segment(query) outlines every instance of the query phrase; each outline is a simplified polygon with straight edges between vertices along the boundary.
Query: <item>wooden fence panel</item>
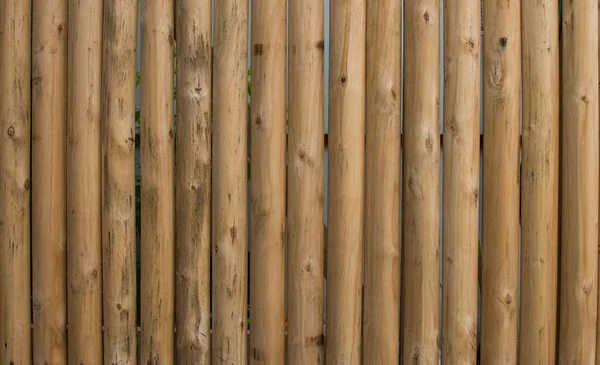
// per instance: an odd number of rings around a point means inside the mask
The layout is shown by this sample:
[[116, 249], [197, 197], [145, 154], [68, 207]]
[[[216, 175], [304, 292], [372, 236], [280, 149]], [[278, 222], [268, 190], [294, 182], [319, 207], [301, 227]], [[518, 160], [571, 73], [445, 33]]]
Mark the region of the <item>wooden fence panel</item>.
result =
[[68, 44], [67, 182], [67, 214], [68, 332], [68, 364], [102, 365], [102, 301], [101, 194], [101, 74], [102, 44], [102, 0], [89, 1], [69, 1], [67, 34]]
[[598, 18], [597, 3], [588, 1], [562, 1], [562, 113], [561, 140], [562, 156], [561, 197], [562, 201], [560, 314], [558, 363], [595, 363], [598, 279], [598, 220], [599, 198], [598, 194], [599, 168], [598, 87]]

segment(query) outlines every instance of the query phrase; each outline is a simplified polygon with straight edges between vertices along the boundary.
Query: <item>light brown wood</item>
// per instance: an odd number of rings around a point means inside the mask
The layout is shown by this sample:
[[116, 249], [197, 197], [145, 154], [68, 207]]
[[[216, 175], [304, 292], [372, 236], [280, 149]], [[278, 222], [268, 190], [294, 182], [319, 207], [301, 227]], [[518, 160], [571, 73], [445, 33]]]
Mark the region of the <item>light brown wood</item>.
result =
[[521, 10], [520, 0], [484, 0], [484, 137], [486, 141], [483, 147], [483, 214], [482, 255], [481, 362], [485, 364], [517, 364], [517, 334], [519, 263], [519, 160], [521, 57], [521, 34], [520, 30]]
[[31, 235], [32, 251], [33, 354], [33, 364], [46, 364], [67, 365], [67, 311], [66, 234], [66, 134], [67, 30], [67, 0], [34, 0], [32, 6], [33, 16], [32, 39], [32, 186], [32, 225]]
[[251, 126], [251, 196], [250, 213], [251, 217], [250, 262], [251, 275], [250, 286], [250, 318], [251, 322], [250, 337], [250, 364], [284, 364], [285, 344], [285, 258], [286, 236], [285, 222], [286, 206], [286, 55], [286, 0], [281, 0], [252, 1], [251, 40], [252, 63]]
[[176, 364], [210, 365], [210, 247], [211, 147], [211, 59], [212, 55], [211, 36], [211, 0], [176, 0], [177, 64], [177, 128], [176, 139], [176, 293], [175, 299], [176, 311]]
[[248, 111], [247, 96], [247, 58], [248, 2], [241, 0], [222, 0], [214, 3], [214, 25], [213, 108], [214, 118], [213, 122], [212, 229], [213, 248], [212, 255], [213, 274], [212, 279], [213, 317], [212, 364], [242, 365], [247, 363], [247, 342], [246, 338], [247, 320], [246, 310], [247, 288], [247, 250], [248, 238], [247, 221], [248, 217], [247, 208], [247, 150], [247, 115]]
[[102, 192], [103, 196], [102, 217], [103, 313], [104, 335], [104, 365], [118, 364], [122, 365], [137, 364], [136, 247], [136, 224], [134, 156], [135, 152], [135, 102], [136, 72], [137, 14], [138, 0], [106, 0], [103, 4], [104, 17], [103, 30], [103, 45], [102, 114]]
[[558, 176], [559, 126], [559, 89], [558, 1], [554, 0], [522, 1], [522, 42], [523, 86], [521, 196], [521, 222], [522, 226], [521, 257], [519, 363], [524, 364], [554, 364], [556, 357], [556, 343], [558, 255]]
[[174, 2], [167, 0], [146, 0], [141, 2], [141, 80], [140, 129], [141, 151], [141, 292], [140, 300], [141, 324], [139, 363], [158, 365], [170, 363], [174, 360], [174, 289], [175, 284], [174, 269], [174, 131], [173, 78], [174, 62], [173, 58], [174, 46]]
[[289, 0], [289, 69], [288, 74], [289, 102], [287, 211], [288, 215], [288, 295], [287, 360], [289, 365], [324, 364], [323, 316], [324, 312], [324, 236], [323, 217], [324, 173], [323, 169], [324, 147], [321, 142], [324, 130], [324, 117], [323, 113], [324, 91], [323, 67], [324, 63], [324, 11], [321, 0]]
[[439, 262], [440, 156], [440, 145], [435, 141], [440, 132], [439, 122], [440, 30], [439, 0], [434, 0], [405, 2], [405, 38], [404, 81], [404, 108], [403, 129], [405, 140], [403, 151], [403, 224], [402, 228], [403, 246], [402, 278], [403, 314], [403, 363], [420, 363], [437, 364], [439, 356], [439, 313], [440, 281]]
[[101, 219], [102, 215], [101, 190], [101, 78], [103, 1], [99, 0], [84, 1], [68, 1], [68, 69], [67, 158], [67, 220], [68, 350], [68, 364], [102, 365], [102, 274]]
[[443, 207], [442, 236], [443, 240], [442, 327], [442, 363], [446, 365], [457, 364], [476, 364], [477, 351], [478, 273], [478, 247], [480, 147], [480, 88], [481, 84], [480, 67], [480, 37], [481, 9], [479, 0], [444, 1], [444, 80], [443, 191]]
[[561, 193], [562, 202], [560, 315], [558, 364], [590, 364], [595, 362], [595, 355], [598, 290], [598, 224], [599, 197], [598, 184], [599, 179], [598, 76], [598, 3], [590, 1], [563, 1], [562, 16], [562, 124], [561, 128], [562, 136], [561, 146], [562, 150]]
[[[401, 2], [393, 0], [376, 0], [368, 3], [367, 13], [366, 126], [366, 151], [365, 248], [365, 269], [363, 335], [363, 361], [365, 365], [374, 364], [399, 364], [400, 318], [400, 136], [401, 129], [400, 106], [402, 94], [401, 81], [401, 49], [402, 31]], [[439, 148], [439, 132], [436, 141]]]
[[364, 189], [365, 113], [366, 59], [366, 1], [362, 0], [332, 1], [330, 7], [330, 54], [329, 77], [329, 131], [330, 137], [328, 170], [328, 228], [327, 249], [328, 259], [326, 296], [326, 361], [327, 365], [344, 364], [359, 364], [361, 360], [363, 231]]
[[31, 0], [20, 1], [4, 0], [0, 2], [0, 73], [0, 239], [0, 345], [0, 364], [24, 365], [31, 363], [31, 349], [30, 252], [30, 99]]

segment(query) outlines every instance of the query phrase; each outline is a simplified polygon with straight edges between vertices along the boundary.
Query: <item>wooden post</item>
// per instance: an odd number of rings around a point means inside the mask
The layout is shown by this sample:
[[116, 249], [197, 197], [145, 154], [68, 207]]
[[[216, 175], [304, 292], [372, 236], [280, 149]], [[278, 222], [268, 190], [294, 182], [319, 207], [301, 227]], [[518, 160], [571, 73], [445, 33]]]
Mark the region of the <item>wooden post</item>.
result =
[[368, 3], [367, 12], [367, 30], [366, 113], [367, 117], [366, 136], [365, 276], [364, 299], [363, 338], [364, 364], [399, 364], [400, 321], [400, 129], [401, 125], [400, 108], [402, 95], [400, 62], [402, 34], [401, 2], [392, 0], [376, 0]]
[[31, 1], [0, 1], [0, 77], [0, 155], [0, 347], [0, 363], [5, 364], [23, 365], [31, 363], [31, 353], [30, 248], [30, 100]]
[[520, 30], [521, 10], [520, 0], [509, 1], [484, 0], [484, 101], [484, 137], [486, 141], [483, 147], [483, 195], [482, 280], [482, 309], [481, 362], [485, 364], [517, 364], [517, 328], [519, 265], [519, 171], [520, 100], [521, 74], [521, 34]]
[[403, 299], [403, 363], [419, 362], [437, 364], [439, 357], [439, 298], [440, 294], [439, 251], [440, 167], [439, 121], [440, 31], [439, 0], [406, 1], [405, 15], [407, 19], [405, 23], [404, 102], [403, 195], [403, 265], [403, 283], [402, 287]]
[[140, 127], [142, 175], [141, 188], [141, 309], [140, 363], [157, 365], [174, 361], [174, 163], [173, 87], [174, 21], [174, 1], [144, 0], [141, 4], [141, 87]]
[[562, 144], [563, 155], [561, 183], [562, 213], [560, 313], [560, 335], [558, 364], [595, 363], [598, 278], [598, 225], [599, 195], [598, 186], [599, 176], [598, 79], [598, 17], [597, 2], [587, 1], [572, 2], [563, 0], [562, 19]]
[[68, 10], [68, 103], [67, 126], [67, 210], [68, 336], [68, 363], [72, 365], [96, 365], [102, 363], [102, 278], [101, 217], [102, 213], [101, 200], [101, 77], [103, 0], [91, 0], [89, 1], [69, 1]]
[[285, 225], [286, 203], [286, 88], [285, 80], [286, 52], [286, 0], [252, 1], [251, 37], [252, 57], [251, 133], [251, 210], [250, 309], [251, 328], [250, 339], [250, 364], [284, 364], [285, 344], [285, 257], [286, 235]]
[[105, 0], [104, 5], [102, 105], [103, 205], [102, 235], [104, 352], [104, 365], [116, 364], [131, 365], [137, 364], [136, 299], [136, 228], [134, 155], [135, 151], [135, 102], [136, 72], [137, 14], [138, 0]]
[[33, 324], [33, 363], [67, 365], [67, 337], [66, 234], [66, 130], [67, 34], [66, 30], [67, 14], [67, 0], [33, 0], [32, 55], [32, 212], [32, 226]]
[[553, 0], [539, 1], [524, 1], [521, 15], [522, 23], [523, 106], [521, 196], [522, 237], [521, 248], [520, 348], [519, 359], [520, 364], [555, 364], [556, 342], [558, 254], [558, 201], [559, 101], [559, 89], [558, 0]]
[[211, 166], [211, 56], [212, 52], [211, 39], [211, 1], [176, 0], [177, 64], [177, 90], [176, 209], [176, 294], [175, 298], [176, 312], [176, 364], [210, 364], [210, 220]]
[[329, 149], [328, 224], [328, 263], [327, 269], [326, 344], [326, 364], [359, 364], [361, 357], [362, 282], [364, 185], [366, 53], [366, 0], [349, 0], [347, 1], [332, 1], [330, 5], [329, 129], [330, 145]]
[[478, 247], [480, 147], [480, 88], [481, 82], [480, 69], [480, 39], [481, 9], [479, 0], [444, 1], [444, 65], [443, 192], [443, 225], [442, 229], [443, 245], [443, 281], [442, 364], [475, 364], [477, 355]]
[[214, 42], [213, 109], [214, 113], [213, 156], [212, 205], [213, 265], [213, 319], [212, 364], [238, 364], [242, 365], [247, 363], [246, 321], [247, 277], [247, 135], [248, 130], [247, 121], [248, 106], [247, 102], [247, 54], [248, 2], [244, 0], [222, 0], [214, 3]]
[[324, 53], [324, 12], [322, 0], [289, 0], [289, 64], [288, 81], [289, 85], [288, 176], [287, 196], [288, 202], [288, 337], [287, 356], [289, 365], [324, 364], [323, 316], [324, 312], [324, 259], [323, 196], [324, 192], [323, 175], [324, 148], [322, 142], [324, 127], [323, 105], [324, 101], [324, 83], [323, 79]]

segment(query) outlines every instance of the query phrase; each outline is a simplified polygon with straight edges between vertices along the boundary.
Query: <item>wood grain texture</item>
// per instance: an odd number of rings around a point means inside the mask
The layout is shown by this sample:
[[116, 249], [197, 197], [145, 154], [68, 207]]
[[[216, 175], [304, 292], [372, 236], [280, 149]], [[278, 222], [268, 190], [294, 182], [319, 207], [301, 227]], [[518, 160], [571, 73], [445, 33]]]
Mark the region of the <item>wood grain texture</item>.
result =
[[443, 220], [442, 224], [443, 252], [442, 268], [443, 272], [442, 298], [442, 364], [477, 364], [478, 264], [478, 233], [480, 188], [479, 184], [480, 160], [480, 97], [481, 77], [480, 54], [481, 46], [480, 37], [481, 9], [479, 0], [444, 1], [444, 80], [443, 191]]
[[558, 199], [559, 177], [558, 173], [559, 131], [559, 88], [558, 1], [553, 0], [522, 2], [522, 23], [523, 107], [521, 187], [521, 222], [522, 226], [521, 257], [519, 363], [524, 364], [554, 364], [556, 359], [556, 347], [558, 252]]
[[250, 302], [251, 331], [250, 336], [250, 364], [284, 364], [285, 344], [285, 264], [286, 232], [285, 228], [286, 206], [286, 0], [265, 0], [251, 2], [252, 6], [251, 35], [252, 71], [251, 118], [251, 192], [250, 213], [251, 217]]
[[31, 328], [30, 251], [30, 99], [31, 1], [2, 0], [0, 4], [0, 71], [0, 145], [0, 345], [0, 363], [15, 365], [31, 364]]
[[68, 331], [68, 364], [73, 365], [102, 365], [102, 267], [101, 220], [102, 216], [101, 189], [101, 104], [102, 8], [103, 0], [78, 1], [70, 0], [68, 6], [68, 78], [67, 151], [67, 215]]
[[361, 360], [362, 284], [364, 185], [366, 40], [366, 0], [361, 0], [331, 1], [330, 10], [329, 120], [330, 141], [328, 159], [328, 244], [326, 327], [326, 361], [327, 365], [348, 364], [359, 364]]
[[137, 16], [138, 0], [105, 0], [104, 4], [102, 106], [102, 182], [103, 205], [102, 210], [103, 319], [104, 329], [104, 364], [137, 365], [137, 348], [136, 253], [136, 230], [135, 179], [134, 163], [135, 157], [135, 111]]
[[321, 0], [289, 0], [289, 56], [288, 167], [287, 204], [288, 224], [288, 301], [287, 361], [289, 365], [324, 364], [324, 273], [324, 228], [323, 224], [324, 184], [324, 147], [322, 141], [324, 126], [323, 106], [324, 102], [324, 79], [322, 70], [324, 65], [324, 11]]
[[144, 0], [140, 3], [141, 9], [141, 65], [140, 102], [141, 176], [141, 294], [140, 298], [141, 324], [139, 362], [148, 365], [166, 365], [174, 362], [174, 234], [174, 150], [173, 99], [174, 5], [173, 0]]
[[223, 0], [214, 3], [214, 39], [213, 110], [214, 114], [213, 129], [212, 220], [213, 314], [212, 364], [242, 365], [247, 363], [246, 315], [247, 283], [247, 246], [248, 242], [247, 217], [247, 135], [248, 131], [247, 120], [248, 107], [247, 102], [247, 58], [248, 2], [241, 0]]
[[176, 363], [187, 365], [210, 365], [210, 271], [211, 249], [210, 237], [211, 157], [211, 98], [212, 94], [211, 81], [212, 71], [211, 20], [211, 0], [200, 1], [178, 0], [176, 4], [177, 61], [177, 123], [176, 144], [176, 291], [175, 295], [176, 333]]
[[363, 321], [363, 364], [399, 364], [400, 324], [400, 131], [401, 125], [400, 106], [402, 94], [400, 64], [402, 33], [401, 2], [393, 0], [376, 0], [368, 3], [367, 12], [366, 131], [366, 147], [365, 250], [364, 316]]
[[562, 104], [561, 113], [562, 151], [561, 196], [562, 202], [561, 241], [560, 336], [558, 359], [559, 364], [590, 364], [595, 362], [598, 279], [598, 220], [599, 198], [598, 183], [599, 179], [598, 78], [598, 11], [597, 2], [562, 0]]
[[33, 15], [32, 38], [32, 186], [32, 223], [31, 237], [32, 249], [33, 355], [33, 364], [67, 365], [67, 291], [66, 252], [66, 145], [67, 33], [67, 0], [34, 0], [32, 6]]

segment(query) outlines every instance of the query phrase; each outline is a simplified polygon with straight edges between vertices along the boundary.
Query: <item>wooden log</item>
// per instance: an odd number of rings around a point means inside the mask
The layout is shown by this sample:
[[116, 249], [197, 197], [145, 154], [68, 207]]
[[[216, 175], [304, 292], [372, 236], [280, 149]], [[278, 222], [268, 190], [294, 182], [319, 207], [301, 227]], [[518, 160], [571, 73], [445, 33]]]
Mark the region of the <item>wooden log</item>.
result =
[[250, 305], [251, 332], [250, 337], [250, 364], [284, 364], [285, 344], [285, 267], [286, 229], [285, 225], [286, 209], [286, 0], [281, 0], [252, 1], [251, 39], [252, 61], [251, 131], [251, 214]]
[[99, 0], [83, 1], [68, 1], [68, 78], [67, 151], [67, 250], [68, 319], [68, 363], [72, 365], [94, 365], [102, 363], [102, 270], [101, 220], [102, 216], [101, 189], [101, 78], [103, 1]]
[[213, 274], [212, 278], [213, 312], [212, 364], [238, 364], [242, 365], [247, 363], [246, 321], [247, 287], [247, 177], [247, 57], [248, 2], [241, 0], [222, 0], [214, 4], [214, 27], [213, 110], [214, 114], [212, 196]]
[[559, 126], [559, 88], [558, 1], [553, 0], [539, 1], [524, 1], [521, 15], [522, 23], [523, 107], [521, 189], [521, 222], [522, 226], [521, 257], [519, 362], [523, 364], [555, 364], [556, 346], [558, 251], [558, 176]]
[[361, 0], [331, 1], [330, 10], [329, 120], [330, 145], [329, 149], [328, 176], [328, 260], [331, 264], [327, 265], [326, 346], [326, 364], [359, 364], [361, 358], [362, 276], [363, 241], [365, 120], [366, 52], [366, 0]]
[[106, 0], [104, 4], [102, 106], [103, 203], [102, 234], [104, 352], [104, 365], [116, 364], [131, 365], [137, 364], [137, 346], [136, 255], [136, 228], [135, 185], [135, 114], [137, 15], [138, 1]]
[[439, 355], [439, 320], [440, 274], [439, 269], [440, 147], [435, 138], [440, 134], [439, 112], [440, 40], [440, 25], [439, 4], [438, 0], [406, 1], [405, 6], [405, 49], [412, 50], [405, 52], [404, 71], [404, 124], [405, 144], [403, 150], [403, 225], [402, 229], [403, 244], [402, 283], [403, 307], [403, 363], [438, 363]]
[[0, 337], [0, 364], [24, 365], [31, 363], [31, 340], [30, 239], [30, 93], [31, 1], [0, 1], [0, 71], [0, 136]]
[[31, 228], [32, 257], [33, 347], [33, 364], [67, 365], [67, 289], [66, 254], [66, 134], [67, 30], [67, 0], [34, 0], [32, 6], [33, 16], [32, 39], [32, 153], [32, 219], [34, 223]]
[[157, 365], [174, 361], [174, 199], [174, 150], [173, 99], [174, 5], [173, 1], [145, 0], [141, 2], [141, 104], [140, 108], [141, 172], [141, 289], [140, 304], [141, 308], [140, 363]]
[[323, 221], [324, 171], [323, 172], [324, 147], [321, 141], [324, 129], [323, 105], [324, 101], [324, 81], [323, 77], [324, 55], [324, 11], [321, 0], [289, 0], [289, 62], [288, 81], [289, 85], [288, 176], [287, 194], [288, 234], [288, 310], [287, 360], [290, 365], [318, 364], [324, 363], [323, 317], [324, 313], [324, 241], [325, 237]]
[[401, 81], [401, 52], [402, 30], [401, 3], [393, 0], [377, 0], [368, 3], [367, 14], [367, 26], [366, 113], [367, 117], [366, 132], [366, 163], [365, 260], [363, 338], [363, 360], [365, 365], [374, 364], [399, 364], [400, 323], [400, 135], [401, 129], [400, 106], [402, 94]]
[[443, 176], [443, 217], [442, 236], [443, 240], [442, 347], [442, 364], [476, 364], [477, 352], [478, 276], [478, 247], [480, 147], [480, 88], [481, 84], [480, 67], [480, 39], [481, 9], [479, 0], [444, 1], [444, 95]]
[[520, 29], [521, 9], [520, 0], [508, 1], [484, 0], [484, 7], [484, 104], [484, 138], [488, 138], [483, 148], [483, 213], [482, 266], [481, 362], [487, 364], [517, 364], [517, 332], [519, 261], [519, 151], [520, 117], [521, 51], [521, 33]]
[[177, 61], [177, 86], [176, 213], [176, 294], [175, 298], [176, 326], [176, 364], [210, 364], [210, 358], [210, 205], [211, 183], [211, 60], [212, 56], [211, 35], [211, 1], [177, 0], [176, 5]]
[[595, 363], [598, 278], [598, 223], [599, 197], [598, 184], [599, 178], [598, 79], [598, 17], [597, 2], [581, 1], [562, 1], [562, 16], [562, 146], [561, 197], [562, 201], [560, 314], [558, 364]]

